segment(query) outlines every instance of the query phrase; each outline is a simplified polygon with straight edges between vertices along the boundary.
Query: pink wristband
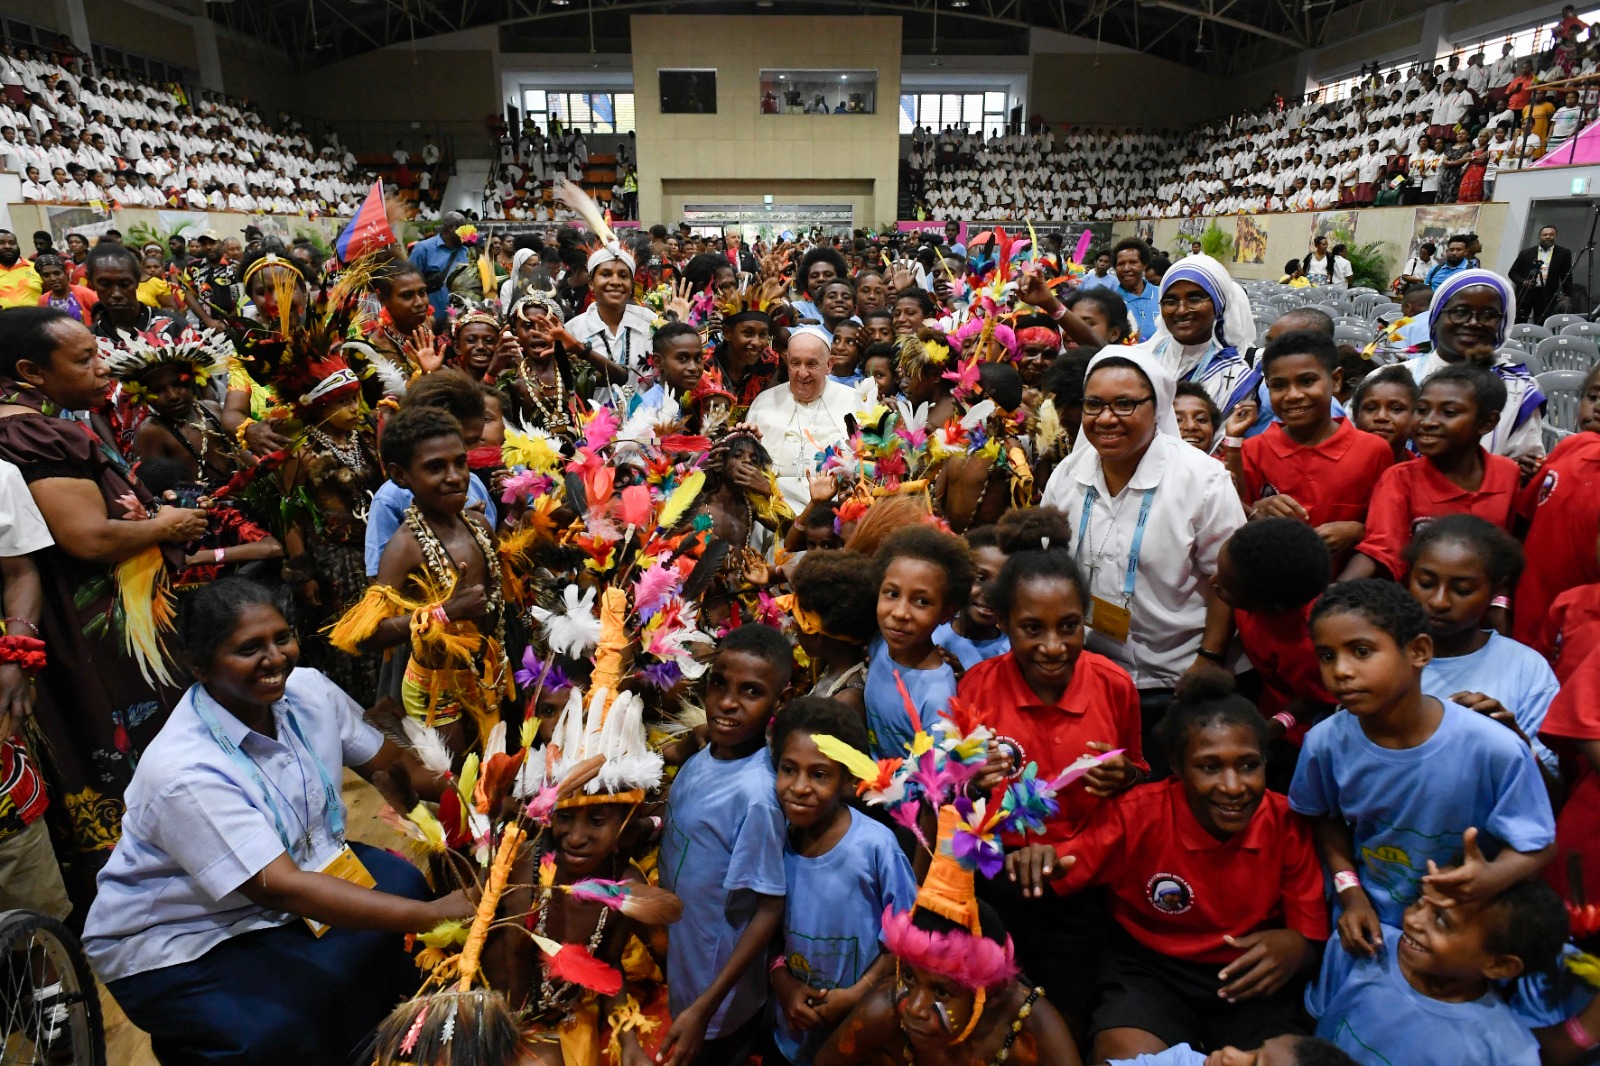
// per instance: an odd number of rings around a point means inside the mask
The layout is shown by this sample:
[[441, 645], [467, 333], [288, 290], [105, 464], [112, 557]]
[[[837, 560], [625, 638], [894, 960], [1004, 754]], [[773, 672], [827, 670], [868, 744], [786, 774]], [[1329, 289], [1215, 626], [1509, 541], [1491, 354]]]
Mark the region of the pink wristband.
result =
[[786, 968], [787, 964], [786, 958], [782, 953], [774, 956], [769, 966], [769, 973], [777, 972], [778, 970]]
[[1503, 595], [1492, 598], [1490, 608], [1510, 609], [1511, 604], [1509, 597]]
[[1298, 723], [1297, 719], [1292, 715], [1287, 712], [1280, 712], [1272, 716], [1272, 720], [1279, 722], [1287, 732], [1293, 730]]
[[1361, 884], [1358, 875], [1352, 871], [1341, 871], [1333, 875], [1334, 886], [1337, 894], [1351, 888], [1360, 888]]
[[1578, 1016], [1572, 1016], [1565, 1021], [1563, 1026], [1567, 1034], [1576, 1046], [1583, 1050], [1589, 1050], [1600, 1045], [1600, 1041], [1590, 1034]]
[[225, 548], [219, 547], [214, 550], [214, 562], [217, 566], [223, 564], [225, 557]]
[[1063, 319], [1068, 312], [1069, 308], [1063, 303], [1059, 303], [1057, 310], [1048, 313], [1052, 319], [1056, 321]]
[[432, 613], [436, 620], [442, 625], [449, 625], [450, 619], [443, 605], [434, 606]]

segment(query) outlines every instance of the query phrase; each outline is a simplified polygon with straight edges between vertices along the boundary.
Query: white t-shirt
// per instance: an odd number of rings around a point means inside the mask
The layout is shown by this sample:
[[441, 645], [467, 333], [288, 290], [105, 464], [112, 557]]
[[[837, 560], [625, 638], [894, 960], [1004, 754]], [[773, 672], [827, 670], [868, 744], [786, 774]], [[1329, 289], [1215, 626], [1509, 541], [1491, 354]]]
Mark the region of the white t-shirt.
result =
[[54, 542], [46, 523], [23, 479], [20, 470], [8, 461], [0, 460], [0, 557], [9, 558], [28, 554], [51, 546]]

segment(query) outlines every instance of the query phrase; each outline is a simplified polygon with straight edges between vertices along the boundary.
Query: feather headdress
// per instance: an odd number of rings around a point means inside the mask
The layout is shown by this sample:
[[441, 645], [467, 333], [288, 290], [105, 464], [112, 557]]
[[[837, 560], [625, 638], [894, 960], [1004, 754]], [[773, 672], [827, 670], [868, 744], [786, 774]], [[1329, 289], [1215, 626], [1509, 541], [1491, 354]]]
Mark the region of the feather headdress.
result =
[[545, 752], [547, 780], [560, 780], [572, 766], [598, 756], [605, 760], [598, 775], [580, 793], [560, 802], [557, 806], [574, 806], [598, 803], [637, 803], [661, 783], [665, 765], [660, 754], [649, 749], [643, 721], [644, 702], [637, 693], [624, 692], [611, 699], [606, 689], [596, 687], [588, 694], [587, 707], [583, 690], [573, 688]]
[[951, 347], [944, 333], [925, 328], [914, 334], [900, 337], [897, 342], [897, 360], [901, 382], [916, 381], [932, 370], [942, 374], [950, 362]]
[[230, 347], [227, 337], [217, 331], [186, 328], [176, 337], [164, 333], [148, 331], [126, 334], [119, 345], [103, 339], [99, 342], [111, 376], [121, 382], [124, 391], [134, 403], [147, 404], [152, 397], [144, 378], [151, 372], [162, 367], [174, 367], [198, 389], [204, 389], [213, 378], [227, 373]]
[[608, 262], [622, 262], [632, 274], [636, 269], [636, 263], [633, 256], [623, 248], [620, 238], [606, 220], [598, 205], [577, 185], [562, 177], [555, 183], [555, 194], [562, 203], [575, 212], [594, 235], [598, 245], [590, 250], [586, 267], [591, 273], [599, 266]]

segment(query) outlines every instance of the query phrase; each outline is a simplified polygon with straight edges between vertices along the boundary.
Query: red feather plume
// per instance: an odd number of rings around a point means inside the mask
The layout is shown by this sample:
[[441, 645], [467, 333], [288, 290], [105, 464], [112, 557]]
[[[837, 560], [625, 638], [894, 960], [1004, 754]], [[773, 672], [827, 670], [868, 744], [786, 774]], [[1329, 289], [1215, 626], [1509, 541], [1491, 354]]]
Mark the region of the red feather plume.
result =
[[622, 988], [622, 976], [617, 970], [596, 958], [582, 945], [564, 944], [556, 954], [545, 957], [548, 976], [576, 984], [604, 996], [616, 995]]

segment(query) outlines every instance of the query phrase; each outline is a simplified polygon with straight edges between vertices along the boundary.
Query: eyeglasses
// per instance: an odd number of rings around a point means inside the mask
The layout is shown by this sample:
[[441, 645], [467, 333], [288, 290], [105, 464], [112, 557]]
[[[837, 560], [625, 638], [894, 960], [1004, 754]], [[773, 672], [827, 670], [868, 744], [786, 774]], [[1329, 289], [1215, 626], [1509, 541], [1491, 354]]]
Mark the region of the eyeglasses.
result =
[[1213, 303], [1211, 297], [1203, 293], [1195, 293], [1182, 298], [1170, 295], [1162, 297], [1159, 302], [1159, 306], [1165, 311], [1176, 310], [1181, 306], [1187, 310], [1198, 310]]
[[1142, 404], [1154, 402], [1154, 395], [1141, 398], [1119, 397], [1109, 402], [1097, 397], [1084, 397], [1081, 409], [1084, 416], [1088, 418], [1095, 418], [1108, 409], [1118, 418], [1126, 418], [1134, 415]]
[[1475, 310], [1464, 305], [1457, 305], [1446, 308], [1445, 315], [1453, 324], [1464, 325], [1475, 320], [1481, 325], [1490, 326], [1496, 325], [1505, 317], [1502, 308], [1490, 307], [1479, 308]]

